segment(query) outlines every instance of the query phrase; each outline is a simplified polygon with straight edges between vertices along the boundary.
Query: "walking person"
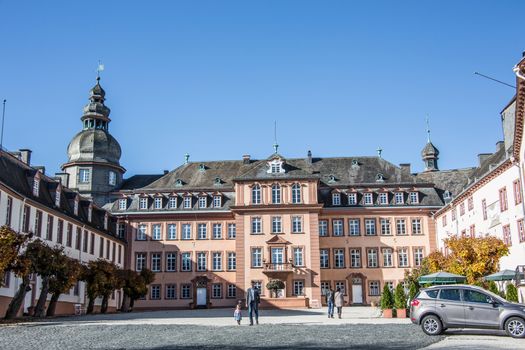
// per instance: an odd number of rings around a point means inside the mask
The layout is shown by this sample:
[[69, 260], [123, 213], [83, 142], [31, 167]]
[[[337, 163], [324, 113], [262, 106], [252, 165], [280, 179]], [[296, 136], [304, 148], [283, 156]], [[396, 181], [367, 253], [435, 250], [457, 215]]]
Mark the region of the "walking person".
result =
[[337, 287], [336, 291], [334, 295], [334, 302], [335, 306], [337, 309], [338, 318], [341, 319], [342, 312], [342, 308], [344, 304], [344, 295], [340, 287]]
[[242, 318], [241, 303], [239, 302], [236, 307], [235, 311], [234, 312], [234, 318], [239, 326], [241, 323]]
[[328, 307], [328, 318], [334, 318], [334, 304], [335, 300], [334, 295], [334, 291], [332, 287], [330, 286], [328, 292], [327, 290], [325, 295], [326, 301], [326, 303]]
[[250, 320], [250, 326], [253, 326], [253, 317], [255, 314], [255, 321], [257, 325], [259, 324], [258, 320], [259, 312], [258, 314], [258, 309], [260, 301], [260, 293], [258, 289], [255, 285], [255, 281], [251, 281], [251, 286], [247, 291], [246, 308], [247, 306]]

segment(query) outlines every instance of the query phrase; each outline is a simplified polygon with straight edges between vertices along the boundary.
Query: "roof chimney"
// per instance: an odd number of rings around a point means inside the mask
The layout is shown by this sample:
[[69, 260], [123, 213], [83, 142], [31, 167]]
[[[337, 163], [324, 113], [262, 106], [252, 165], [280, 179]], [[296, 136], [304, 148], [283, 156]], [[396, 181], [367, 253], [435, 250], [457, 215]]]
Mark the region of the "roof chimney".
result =
[[21, 149], [19, 150], [20, 154], [20, 160], [26, 164], [26, 165], [30, 166], [31, 155], [32, 151], [29, 149]]
[[307, 155], [307, 163], [311, 165], [312, 163], [312, 154], [311, 150], [308, 150]]
[[245, 154], [242, 156], [243, 162], [243, 164], [250, 164], [250, 162], [251, 156], [249, 154]]
[[411, 164], [409, 163], [402, 163], [398, 165], [400, 166], [402, 175], [404, 175], [409, 176], [411, 173]]
[[498, 141], [496, 144], [496, 151], [500, 151], [504, 146], [504, 141]]
[[39, 171], [44, 175], [45, 175], [45, 166], [34, 166], [35, 169]]
[[492, 154], [490, 153], [480, 153], [482, 154], [478, 154], [478, 166], [481, 167], [484, 161], [485, 162]]
[[163, 170], [163, 174], [165, 175], [169, 173], [169, 170]]
[[69, 175], [70, 174], [62, 172], [64, 173], [55, 173], [55, 177], [62, 185], [63, 186], [67, 187], [69, 186], [68, 181], [69, 183]]

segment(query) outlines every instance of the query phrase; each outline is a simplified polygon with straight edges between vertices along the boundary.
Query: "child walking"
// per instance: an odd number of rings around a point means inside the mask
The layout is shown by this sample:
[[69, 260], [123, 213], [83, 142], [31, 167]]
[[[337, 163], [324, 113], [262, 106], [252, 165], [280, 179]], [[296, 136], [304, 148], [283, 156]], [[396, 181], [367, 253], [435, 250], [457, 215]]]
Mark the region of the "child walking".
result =
[[241, 308], [241, 304], [239, 302], [239, 305], [238, 303], [234, 312], [234, 318], [239, 326], [241, 324], [242, 316]]

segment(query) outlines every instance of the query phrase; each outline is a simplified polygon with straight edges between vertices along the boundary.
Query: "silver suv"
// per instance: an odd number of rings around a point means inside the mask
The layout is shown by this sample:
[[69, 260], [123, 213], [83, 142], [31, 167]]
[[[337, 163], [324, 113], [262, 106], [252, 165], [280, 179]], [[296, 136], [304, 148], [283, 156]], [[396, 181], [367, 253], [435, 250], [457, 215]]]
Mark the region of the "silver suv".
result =
[[447, 285], [445, 286], [438, 286], [422, 289], [410, 303], [410, 317], [412, 322], [421, 326], [423, 331], [429, 335], [438, 335], [448, 328], [481, 328], [504, 329], [508, 335], [517, 338], [525, 338], [525, 305], [508, 302], [497, 295], [479, 287], [467, 285]]

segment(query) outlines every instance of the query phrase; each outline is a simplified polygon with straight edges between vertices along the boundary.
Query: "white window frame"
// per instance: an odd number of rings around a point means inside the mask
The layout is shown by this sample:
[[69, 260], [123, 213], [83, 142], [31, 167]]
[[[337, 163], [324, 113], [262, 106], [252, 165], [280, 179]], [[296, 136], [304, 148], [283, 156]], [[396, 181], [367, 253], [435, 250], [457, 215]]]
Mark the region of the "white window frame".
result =
[[162, 209], [162, 197], [155, 197], [154, 200], [154, 209]]
[[361, 268], [361, 250], [358, 248], [351, 248], [350, 251], [350, 268]]
[[332, 236], [334, 236], [339, 237], [344, 236], [344, 223], [343, 219], [333, 219], [332, 222]]
[[168, 205], [170, 209], [173, 209], [177, 208], [177, 197], [175, 196], [170, 196], [168, 201]]
[[115, 186], [117, 182], [117, 176], [116, 172], [110, 170], [108, 174], [108, 184], [112, 186]]
[[166, 255], [166, 272], [175, 272], [177, 269], [177, 253], [175, 252], [167, 252]]
[[206, 196], [199, 196], [199, 201], [198, 199], [199, 205], [199, 207], [200, 209], [207, 208], [207, 200]]
[[213, 239], [222, 239], [222, 223], [215, 223], [212, 225], [212, 229]]
[[364, 204], [367, 205], [373, 205], [373, 193], [369, 192], [365, 192], [367, 193], [364, 193]]
[[185, 272], [192, 271], [192, 265], [191, 256], [191, 252], [182, 252], [181, 255], [181, 271]]
[[402, 192], [395, 192], [394, 196], [395, 198], [395, 205], [404, 204], [404, 193]]
[[368, 236], [373, 236], [377, 235], [377, 233], [376, 220], [374, 219], [369, 218], [365, 218], [365, 235]]
[[127, 208], [127, 200], [125, 199], [119, 199], [118, 208], [120, 210], [126, 210]]
[[251, 234], [261, 234], [262, 232], [262, 221], [261, 217], [252, 217], [251, 220]]
[[155, 253], [151, 253], [151, 271], [156, 272], [161, 272], [162, 262], [162, 255], [161, 253], [153, 252]]
[[273, 184], [271, 188], [272, 200], [272, 204], [281, 204], [281, 186], [278, 184]]
[[192, 200], [191, 196], [185, 196], [183, 202], [183, 208], [186, 209], [191, 209], [192, 205]]
[[301, 247], [294, 247], [293, 249], [293, 253], [294, 265], [300, 267], [305, 266], [304, 261], [304, 249]]
[[228, 257], [227, 270], [230, 271], [235, 271], [236, 269], [236, 252], [228, 252]]
[[324, 237], [328, 236], [328, 220], [319, 220], [319, 236]]
[[173, 240], [177, 239], [177, 225], [172, 223], [167, 225], [167, 240]]
[[145, 224], [140, 224], [137, 229], [136, 240], [141, 241], [143, 241], [147, 240], [147, 225]]
[[352, 236], [360, 236], [360, 219], [358, 218], [351, 218], [348, 220], [349, 226], [349, 235]]
[[236, 237], [236, 224], [234, 223], [228, 223], [228, 239], [235, 239]]
[[341, 204], [341, 194], [339, 193], [332, 193], [332, 205], [335, 206], [340, 206]]
[[213, 252], [212, 255], [212, 270], [215, 271], [221, 271], [222, 269], [222, 253], [220, 252]]
[[250, 255], [251, 253], [251, 267], [254, 268], [262, 267], [262, 248], [258, 247], [252, 247], [251, 250]]
[[280, 216], [273, 216], [272, 219], [272, 233], [282, 233], [282, 217]]
[[191, 224], [187, 223], [183, 224], [182, 225], [182, 240], [190, 240], [192, 239]]
[[380, 192], [382, 193], [379, 193], [379, 204], [382, 205], [388, 205], [388, 193], [384, 192]]
[[83, 184], [87, 184], [90, 183], [91, 179], [91, 169], [87, 168], [80, 168], [79, 171], [79, 183]]
[[357, 194], [355, 193], [350, 193], [347, 195], [348, 205], [357, 205]]
[[302, 233], [302, 217], [300, 216], [292, 216], [292, 233]]
[[329, 256], [330, 256], [329, 251], [328, 249], [320, 249], [320, 268], [328, 268], [330, 267], [330, 263]]
[[148, 198], [146, 197], [140, 197], [139, 200], [139, 209], [143, 210], [148, 208]]
[[162, 229], [161, 224], [153, 224], [152, 227], [152, 240], [158, 241], [162, 240]]
[[411, 204], [419, 204], [419, 193], [417, 192], [410, 192], [410, 200]]
[[214, 208], [218, 208], [222, 207], [222, 196], [218, 195], [215, 195], [213, 198], [213, 204]]
[[380, 221], [381, 231], [381, 235], [385, 235], [389, 236], [392, 235], [390, 219], [388, 218], [381, 218]]
[[197, 264], [197, 271], [207, 271], [207, 259], [206, 252], [197, 252], [197, 260], [196, 258]]
[[251, 197], [252, 203], [250, 204], [256, 204], [254, 205], [261, 204], [261, 186], [257, 184], [253, 186], [251, 190]]
[[207, 239], [207, 224], [205, 223], [198, 223], [197, 226], [197, 239], [202, 240]]
[[393, 256], [394, 252], [392, 248], [386, 247], [387, 248], [382, 248], [383, 266], [384, 267], [394, 267], [394, 263]]
[[377, 248], [367, 248], [367, 267], [370, 268], [375, 268], [379, 267], [378, 257], [378, 253]]
[[301, 185], [298, 183], [296, 183], [292, 185], [292, 203], [295, 204], [300, 204], [301, 202]]

